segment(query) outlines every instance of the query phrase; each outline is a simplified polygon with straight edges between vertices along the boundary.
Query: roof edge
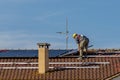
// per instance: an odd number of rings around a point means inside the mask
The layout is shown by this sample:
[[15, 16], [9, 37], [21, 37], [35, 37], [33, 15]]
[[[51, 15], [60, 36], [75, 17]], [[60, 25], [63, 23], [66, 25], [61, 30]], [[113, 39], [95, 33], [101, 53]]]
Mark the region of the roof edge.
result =
[[115, 78], [119, 76], [120, 76], [120, 72], [110, 77], [106, 78], [108, 80], [114, 79]]

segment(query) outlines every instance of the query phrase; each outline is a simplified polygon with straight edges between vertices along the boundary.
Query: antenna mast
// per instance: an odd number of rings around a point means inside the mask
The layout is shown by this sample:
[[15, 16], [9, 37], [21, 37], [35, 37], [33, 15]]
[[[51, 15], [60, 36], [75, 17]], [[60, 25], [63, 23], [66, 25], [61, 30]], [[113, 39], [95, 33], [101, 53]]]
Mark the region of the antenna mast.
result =
[[68, 18], [66, 16], [66, 51], [68, 48], [68, 32], [69, 34], [68, 27]]
[[55, 32], [57, 33], [66, 35], [66, 51], [68, 48], [68, 37], [69, 39], [68, 35], [69, 31], [68, 30], [68, 18], [66, 16], [66, 31], [64, 32]]

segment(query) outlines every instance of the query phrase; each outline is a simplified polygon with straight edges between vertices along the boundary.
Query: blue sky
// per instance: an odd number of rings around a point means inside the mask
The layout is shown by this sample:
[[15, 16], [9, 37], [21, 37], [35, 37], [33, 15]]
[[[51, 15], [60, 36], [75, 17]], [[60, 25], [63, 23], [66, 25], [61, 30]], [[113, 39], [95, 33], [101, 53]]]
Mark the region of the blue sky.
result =
[[0, 49], [5, 49], [3, 48], [12, 49], [24, 48], [27, 49], [36, 49], [37, 47], [37, 43], [40, 42], [46, 42], [51, 44], [50, 48], [59, 49], [57, 48], [64, 49], [65, 47], [65, 35], [55, 33], [58, 32], [65, 32], [66, 22], [66, 15], [68, 18], [69, 38], [69, 48], [77, 48], [75, 41], [71, 38], [73, 33], [83, 34], [87, 36], [90, 40], [90, 45], [94, 45], [93, 48], [120, 48], [120, 36], [119, 38], [120, 32], [120, 9], [119, 11], [120, 5], [119, 6], [120, 0], [0, 0]]

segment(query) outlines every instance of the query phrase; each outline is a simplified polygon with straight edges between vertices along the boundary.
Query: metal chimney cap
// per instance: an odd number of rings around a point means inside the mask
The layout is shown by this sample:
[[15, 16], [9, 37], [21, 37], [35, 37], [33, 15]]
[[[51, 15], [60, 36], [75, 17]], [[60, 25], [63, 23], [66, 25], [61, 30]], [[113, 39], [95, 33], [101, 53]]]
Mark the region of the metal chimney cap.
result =
[[38, 46], [50, 46], [50, 44], [48, 43], [37, 43]]

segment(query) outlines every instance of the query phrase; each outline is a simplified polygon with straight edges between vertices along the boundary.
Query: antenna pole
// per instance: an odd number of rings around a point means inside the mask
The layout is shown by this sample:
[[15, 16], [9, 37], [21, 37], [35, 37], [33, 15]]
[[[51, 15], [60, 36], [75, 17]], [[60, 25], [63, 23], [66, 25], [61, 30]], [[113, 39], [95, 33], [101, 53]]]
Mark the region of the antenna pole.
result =
[[61, 34], [65, 34], [66, 36], [66, 50], [68, 50], [68, 37], [69, 39], [68, 35], [69, 31], [68, 30], [68, 18], [66, 16], [66, 31], [64, 32], [55, 32]]
[[66, 16], [66, 51], [68, 48], [68, 32], [69, 34], [68, 27], [68, 18]]

